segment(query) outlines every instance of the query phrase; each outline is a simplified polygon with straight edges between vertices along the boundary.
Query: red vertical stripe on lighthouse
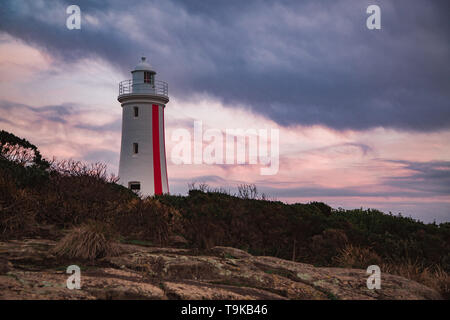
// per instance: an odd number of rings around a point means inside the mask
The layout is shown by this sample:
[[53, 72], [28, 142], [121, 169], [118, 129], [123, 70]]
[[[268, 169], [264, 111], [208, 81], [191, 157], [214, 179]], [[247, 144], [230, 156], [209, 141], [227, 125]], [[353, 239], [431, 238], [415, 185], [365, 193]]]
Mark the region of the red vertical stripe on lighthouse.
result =
[[166, 154], [165, 147], [165, 131], [164, 122], [165, 124], [164, 115], [164, 106], [162, 109], [162, 116], [163, 134], [163, 148], [164, 156], [165, 174], [167, 190], [167, 193], [169, 193], [168, 177], [167, 168]]
[[154, 184], [155, 194], [159, 195], [162, 194], [161, 166], [160, 147], [159, 121], [159, 105], [152, 105], [152, 131], [153, 157], [154, 179]]

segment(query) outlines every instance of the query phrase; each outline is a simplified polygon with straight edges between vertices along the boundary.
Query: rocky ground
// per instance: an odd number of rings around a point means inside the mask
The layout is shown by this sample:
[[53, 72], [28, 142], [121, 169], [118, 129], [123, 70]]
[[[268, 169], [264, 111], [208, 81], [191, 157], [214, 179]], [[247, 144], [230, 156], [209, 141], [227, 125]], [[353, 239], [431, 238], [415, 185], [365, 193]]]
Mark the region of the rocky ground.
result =
[[[54, 241], [38, 239], [30, 239], [0, 242], [0, 299], [320, 299], [441, 299], [440, 294], [434, 290], [402, 277], [382, 273], [381, 290], [369, 290], [366, 285], [367, 275], [365, 270], [336, 268], [317, 268], [311, 265], [293, 262], [272, 257], [254, 256], [235, 248], [216, 247], [206, 253], [199, 253], [194, 250], [170, 248], [162, 248], [122, 244], [123, 252], [120, 256], [103, 258], [93, 263], [74, 261], [62, 261], [51, 254], [50, 249], [55, 245]], [[75, 263], [81, 267], [81, 290], [69, 290], [66, 286], [66, 267]]]

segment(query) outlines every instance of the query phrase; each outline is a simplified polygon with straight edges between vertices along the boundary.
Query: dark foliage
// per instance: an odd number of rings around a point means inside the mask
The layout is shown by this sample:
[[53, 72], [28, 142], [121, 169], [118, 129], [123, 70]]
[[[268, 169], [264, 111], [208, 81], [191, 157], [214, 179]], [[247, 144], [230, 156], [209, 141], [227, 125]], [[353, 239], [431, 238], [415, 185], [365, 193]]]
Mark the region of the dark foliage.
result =
[[387, 261], [400, 263], [406, 259], [419, 260], [429, 265], [438, 264], [449, 270], [450, 244], [450, 231], [447, 224], [426, 224], [406, 217], [388, 215], [374, 209], [334, 210], [324, 204], [318, 203], [289, 205], [280, 202], [244, 199], [222, 193], [206, 192], [191, 190], [188, 197], [172, 196], [167, 195], [160, 198], [162, 202], [178, 209], [182, 217], [184, 228], [184, 236], [196, 246], [207, 247], [215, 245], [230, 246], [245, 249], [256, 255], [268, 255], [305, 262], [317, 265], [332, 265], [332, 260], [348, 243], [367, 248]]

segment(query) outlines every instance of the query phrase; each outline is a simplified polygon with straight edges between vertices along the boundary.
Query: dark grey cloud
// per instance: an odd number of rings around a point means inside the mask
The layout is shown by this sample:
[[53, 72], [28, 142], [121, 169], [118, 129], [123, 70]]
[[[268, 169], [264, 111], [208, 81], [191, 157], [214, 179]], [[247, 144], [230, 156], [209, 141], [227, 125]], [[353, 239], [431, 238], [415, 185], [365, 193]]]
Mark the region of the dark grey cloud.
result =
[[381, 160], [386, 162], [402, 164], [403, 169], [408, 171], [408, 174], [386, 178], [376, 185], [365, 185], [350, 187], [331, 188], [313, 184], [303, 187], [292, 187], [291, 185], [281, 182], [265, 181], [260, 181], [262, 185], [270, 183], [274, 186], [272, 187], [265, 186], [263, 191], [278, 197], [296, 198], [301, 197], [349, 197], [384, 198], [395, 197], [412, 199], [425, 198], [450, 195], [450, 161], [439, 161], [419, 162], [399, 160]]
[[304, 152], [311, 153], [318, 152], [331, 151], [335, 151], [339, 152], [339, 150], [343, 150], [344, 153], [346, 148], [355, 148], [359, 150], [360, 150], [361, 154], [365, 156], [366, 155], [370, 152], [372, 151], [372, 149], [369, 145], [361, 143], [339, 143], [341, 144], [336, 144], [334, 145], [316, 148], [311, 149]]
[[403, 165], [405, 169], [410, 170], [411, 174], [406, 176], [391, 177], [383, 181], [385, 185], [403, 189], [422, 196], [433, 195], [450, 195], [450, 161], [413, 162], [409, 161], [391, 160], [390, 162], [398, 163]]
[[324, 197], [322, 198], [335, 197], [354, 197], [377, 198], [396, 197], [417, 198], [425, 196], [430, 196], [430, 192], [426, 191], [422, 193], [406, 190], [390, 191], [386, 190], [380, 191], [367, 191], [368, 187], [379, 187], [379, 185], [375, 186], [354, 187], [340, 188], [332, 188], [320, 186], [289, 188], [273, 188], [263, 187], [263, 191], [278, 197], [291, 198], [296, 198], [300, 197], [311, 198]]
[[[363, 129], [380, 126], [418, 131], [432, 131], [450, 128], [450, 41], [449, 1], [445, 0], [421, 1], [398, 0], [326, 1], [140, 1], [77, 1], [84, 15], [81, 31], [65, 29], [66, 8], [72, 1], [2, 1], [0, 15], [0, 30], [47, 51], [62, 63], [69, 63], [87, 57], [99, 57], [109, 62], [127, 77], [137, 57], [143, 53], [149, 56], [151, 62], [170, 85], [170, 93], [180, 98], [204, 91], [228, 103], [245, 103], [254, 111], [266, 115], [283, 125], [304, 124], [323, 124], [336, 129]], [[379, 4], [382, 11], [382, 30], [370, 31], [365, 27], [366, 9], [369, 4]]]
[[2, 119], [5, 122], [14, 124], [14, 118], [7, 116], [14, 110], [20, 110], [25, 113], [23, 115], [29, 114], [33, 115], [34, 120], [27, 120], [28, 125], [40, 125], [42, 120], [46, 120], [54, 123], [65, 124], [67, 123], [67, 117], [73, 114], [74, 107], [71, 103], [67, 103], [59, 105], [55, 105], [39, 107], [35, 107], [28, 105], [4, 100], [0, 100], [0, 111], [3, 116]]

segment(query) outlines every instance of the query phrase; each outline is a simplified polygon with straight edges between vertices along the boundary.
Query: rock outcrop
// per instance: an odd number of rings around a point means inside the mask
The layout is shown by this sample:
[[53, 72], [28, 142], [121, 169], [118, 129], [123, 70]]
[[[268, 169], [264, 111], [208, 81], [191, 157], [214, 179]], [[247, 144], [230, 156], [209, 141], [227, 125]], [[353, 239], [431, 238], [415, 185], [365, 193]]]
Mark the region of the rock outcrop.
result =
[[[55, 245], [54, 241], [38, 239], [20, 240], [0, 242], [0, 299], [441, 299], [440, 294], [434, 290], [418, 283], [401, 277], [382, 273], [381, 290], [369, 290], [366, 285], [367, 275], [365, 270], [337, 268], [319, 268], [306, 264], [288, 261], [272, 257], [253, 256], [239, 249], [223, 247], [216, 247], [206, 253], [199, 253], [194, 250], [171, 248], [161, 248], [122, 244], [124, 253], [116, 257], [107, 257], [94, 262], [62, 261], [51, 254], [50, 249]], [[73, 264], [81, 267], [81, 290], [69, 290], [66, 286], [67, 277], [66, 267]]]

